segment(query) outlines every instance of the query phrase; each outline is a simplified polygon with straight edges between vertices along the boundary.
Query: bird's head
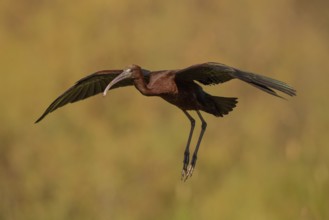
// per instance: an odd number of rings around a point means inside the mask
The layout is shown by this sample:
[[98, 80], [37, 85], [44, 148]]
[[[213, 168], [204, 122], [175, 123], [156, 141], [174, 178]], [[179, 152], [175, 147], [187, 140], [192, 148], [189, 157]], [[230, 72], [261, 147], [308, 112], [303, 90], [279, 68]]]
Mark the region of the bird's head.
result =
[[141, 72], [141, 67], [137, 65], [133, 64], [131, 66], [126, 69], [123, 70], [123, 72], [113, 79], [108, 85], [105, 89], [103, 93], [104, 97], [105, 96], [107, 92], [112, 86], [121, 81], [125, 79], [131, 78], [132, 79], [136, 78]]

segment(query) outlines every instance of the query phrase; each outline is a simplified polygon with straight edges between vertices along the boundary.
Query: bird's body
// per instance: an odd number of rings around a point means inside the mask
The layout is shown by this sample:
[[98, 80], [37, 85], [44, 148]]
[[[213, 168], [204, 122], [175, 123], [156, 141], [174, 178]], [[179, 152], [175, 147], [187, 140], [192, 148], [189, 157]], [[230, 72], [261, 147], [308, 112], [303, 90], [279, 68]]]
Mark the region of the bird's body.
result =
[[[141, 68], [137, 65], [133, 65], [129, 68], [124, 70], [111, 70], [99, 71], [80, 80], [60, 96], [48, 107], [44, 113], [36, 122], [42, 120], [47, 114], [68, 103], [72, 103], [92, 96], [102, 92], [105, 96], [109, 89], [133, 85], [145, 96], [158, 96], [181, 109], [192, 123], [187, 145], [184, 152], [184, 163], [182, 177], [185, 181], [191, 175], [196, 164], [197, 154], [206, 126], [206, 124], [199, 111], [203, 111], [218, 117], [228, 114], [236, 106], [237, 98], [230, 98], [214, 96], [206, 93], [198, 83], [209, 85], [223, 83], [232, 79], [237, 78], [258, 88], [272, 95], [280, 97], [274, 90], [277, 90], [294, 97], [296, 91], [288, 85], [280, 81], [253, 73], [245, 72], [223, 64], [210, 62], [202, 64], [194, 65], [184, 69], [155, 71], [152, 72]], [[189, 151], [189, 147], [194, 129], [195, 121], [187, 111], [195, 110], [202, 122], [202, 128], [189, 168], [188, 165], [190, 160]]]
[[194, 82], [183, 82], [178, 80], [176, 83], [177, 91], [173, 93], [165, 93], [160, 95], [161, 98], [183, 110], [200, 110], [206, 112], [215, 116], [222, 116], [230, 111], [234, 108], [236, 103], [237, 103], [236, 98], [229, 98], [219, 97], [213, 96], [205, 92], [202, 87]]

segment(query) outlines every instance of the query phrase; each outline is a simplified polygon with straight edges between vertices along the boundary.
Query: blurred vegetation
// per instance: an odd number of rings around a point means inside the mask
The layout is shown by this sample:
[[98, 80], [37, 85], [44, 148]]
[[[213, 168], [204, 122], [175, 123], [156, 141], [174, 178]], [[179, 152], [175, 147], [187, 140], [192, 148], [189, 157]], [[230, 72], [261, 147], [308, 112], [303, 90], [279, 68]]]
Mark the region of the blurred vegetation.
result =
[[[158, 1], [144, 0], [134, 1], [122, 0], [64, 1], [19, 0], [0, 2], [1, 81], [0, 94], [3, 105], [0, 109], [0, 219], [34, 219], [223, 219], [266, 220], [277, 219], [329, 219], [329, 151], [328, 144], [329, 118], [328, 114], [329, 24], [328, 1], [285, 0], [271, 1], [222, 1], [208, 0]], [[238, 106], [228, 117], [218, 118], [205, 114], [208, 129], [201, 147], [196, 171], [191, 179], [184, 183], [180, 181], [183, 153], [190, 124], [181, 111], [158, 98], [146, 98], [132, 87], [113, 91], [104, 99], [100, 96], [59, 109], [37, 125], [33, 124], [50, 102], [76, 81], [86, 75], [101, 69], [124, 68], [133, 62], [149, 69], [175, 69], [206, 61], [216, 61], [283, 80], [297, 88], [298, 96], [285, 101], [265, 94], [245, 84], [235, 81], [219, 86], [205, 88], [209, 93], [240, 98]]]

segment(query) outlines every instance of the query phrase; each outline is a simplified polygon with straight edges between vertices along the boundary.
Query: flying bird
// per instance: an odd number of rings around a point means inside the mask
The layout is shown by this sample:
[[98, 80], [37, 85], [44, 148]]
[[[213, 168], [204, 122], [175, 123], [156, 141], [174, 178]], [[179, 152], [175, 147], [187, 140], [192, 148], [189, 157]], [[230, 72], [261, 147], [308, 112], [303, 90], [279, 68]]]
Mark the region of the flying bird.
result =
[[[207, 85], [215, 85], [223, 83], [233, 79], [238, 79], [274, 96], [281, 97], [276, 91], [279, 91], [290, 96], [296, 96], [296, 90], [287, 84], [278, 80], [257, 74], [240, 70], [220, 63], [211, 62], [194, 65], [183, 69], [154, 71], [146, 70], [137, 65], [132, 65], [128, 68], [123, 70], [105, 70], [96, 72], [83, 78], [78, 81], [50, 104], [50, 105], [35, 123], [39, 122], [47, 115], [57, 109], [69, 103], [73, 103], [101, 93], [105, 96], [109, 90], [121, 87], [130, 86], [134, 85], [137, 90], [142, 94], [146, 96], [158, 96], [181, 109], [189, 120], [191, 124], [186, 146], [184, 152], [183, 167], [181, 177], [184, 181], [192, 176], [193, 171], [196, 165], [198, 151], [207, 125], [201, 114], [200, 110], [218, 117], [222, 117], [226, 115], [236, 107], [237, 102], [237, 98], [233, 97], [223, 97], [210, 95], [204, 91], [200, 84]], [[195, 111], [201, 121], [201, 130], [192, 157], [190, 157], [190, 145], [195, 125], [195, 119], [188, 113], [192, 110]]]

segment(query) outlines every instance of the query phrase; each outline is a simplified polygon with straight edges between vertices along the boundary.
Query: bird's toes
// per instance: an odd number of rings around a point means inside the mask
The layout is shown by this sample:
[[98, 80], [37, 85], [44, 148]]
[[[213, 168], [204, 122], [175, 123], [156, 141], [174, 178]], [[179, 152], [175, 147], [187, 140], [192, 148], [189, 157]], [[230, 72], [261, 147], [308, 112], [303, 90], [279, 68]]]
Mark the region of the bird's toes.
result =
[[185, 182], [190, 176], [191, 178], [193, 173], [194, 167], [193, 165], [189, 165], [185, 171], [184, 168], [182, 172], [182, 176], [181, 180]]
[[194, 170], [194, 166], [193, 165], [189, 165], [189, 166], [187, 170], [187, 177], [192, 177], [193, 172]]
[[183, 179], [185, 179], [188, 171], [188, 166], [189, 160], [188, 156], [186, 160], [186, 156], [183, 162], [183, 166], [182, 170], [181, 179], [182, 181], [186, 181]]
[[186, 180], [187, 173], [187, 169], [185, 167], [182, 169], [181, 180], [184, 181]]

